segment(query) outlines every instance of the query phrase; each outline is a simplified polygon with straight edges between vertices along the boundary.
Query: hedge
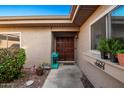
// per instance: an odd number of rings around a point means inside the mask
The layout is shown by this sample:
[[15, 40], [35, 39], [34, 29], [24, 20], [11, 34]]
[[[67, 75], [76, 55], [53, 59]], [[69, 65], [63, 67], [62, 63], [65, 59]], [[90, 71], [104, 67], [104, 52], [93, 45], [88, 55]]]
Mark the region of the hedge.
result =
[[18, 78], [21, 74], [21, 70], [25, 62], [26, 57], [25, 52], [25, 50], [21, 48], [22, 49], [14, 50], [14, 51], [10, 49], [0, 49], [0, 82], [9, 82], [13, 80]]

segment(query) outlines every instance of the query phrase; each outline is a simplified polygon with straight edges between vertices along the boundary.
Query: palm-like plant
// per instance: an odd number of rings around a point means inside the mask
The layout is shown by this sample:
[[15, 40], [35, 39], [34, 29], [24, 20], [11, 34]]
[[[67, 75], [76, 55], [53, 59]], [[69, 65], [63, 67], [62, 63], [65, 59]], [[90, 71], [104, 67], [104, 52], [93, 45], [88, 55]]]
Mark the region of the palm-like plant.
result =
[[110, 54], [110, 60], [113, 62], [118, 62], [116, 55], [118, 50], [124, 49], [124, 47], [123, 40], [118, 38], [111, 38], [107, 40], [107, 44], [108, 50]]
[[124, 48], [123, 40], [121, 39], [115, 38], [111, 38], [107, 40], [107, 47], [108, 49], [107, 50], [114, 55], [116, 55], [116, 53], [119, 49], [120, 50]]
[[99, 43], [98, 50], [105, 52], [107, 52], [108, 51], [108, 47], [106, 38], [100, 38]]
[[108, 47], [106, 38], [102, 38], [104, 37], [100, 38], [99, 43], [98, 50], [100, 50], [101, 54], [101, 58], [104, 59], [108, 59], [108, 52], [107, 54], [108, 50]]

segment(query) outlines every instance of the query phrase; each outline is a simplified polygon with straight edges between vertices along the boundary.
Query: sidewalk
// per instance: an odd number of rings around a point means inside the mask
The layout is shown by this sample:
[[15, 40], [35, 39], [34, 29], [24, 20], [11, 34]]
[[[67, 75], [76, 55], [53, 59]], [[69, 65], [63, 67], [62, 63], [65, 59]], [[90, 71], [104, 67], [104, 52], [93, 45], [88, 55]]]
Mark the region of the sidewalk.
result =
[[73, 65], [63, 65], [65, 66], [60, 66], [59, 69], [55, 69], [51, 70], [51, 71], [46, 80], [43, 86], [43, 88], [83, 88], [83, 85], [80, 79], [82, 76], [82, 74], [78, 67], [79, 66]]

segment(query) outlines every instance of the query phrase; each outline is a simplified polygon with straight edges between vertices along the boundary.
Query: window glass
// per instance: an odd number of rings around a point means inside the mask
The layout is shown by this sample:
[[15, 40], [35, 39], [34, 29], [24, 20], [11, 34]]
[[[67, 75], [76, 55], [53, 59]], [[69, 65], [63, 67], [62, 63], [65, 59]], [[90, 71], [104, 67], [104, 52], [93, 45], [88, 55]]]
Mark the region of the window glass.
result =
[[112, 11], [111, 16], [124, 16], [124, 5], [120, 5], [122, 6], [119, 6]]
[[0, 48], [20, 48], [20, 33], [0, 33]]
[[0, 48], [7, 48], [7, 39], [6, 34], [0, 34]]
[[91, 49], [95, 50], [98, 49], [98, 42], [101, 36], [102, 37], [106, 37], [106, 16], [103, 17], [97, 21], [93, 24], [91, 26]]
[[[120, 38], [124, 39], [124, 5], [122, 5], [115, 8], [115, 9], [110, 12], [105, 16], [101, 18], [101, 19], [97, 21], [93, 24], [91, 26], [91, 49], [94, 50], [98, 49], [98, 42], [101, 36], [102, 37], [106, 37], [110, 38], [112, 37], [116, 38]], [[107, 28], [107, 32], [106, 30]]]
[[111, 20], [112, 26], [111, 29], [112, 27], [111, 34], [112, 37], [120, 38], [124, 38], [124, 5], [120, 6], [114, 9], [111, 14]]

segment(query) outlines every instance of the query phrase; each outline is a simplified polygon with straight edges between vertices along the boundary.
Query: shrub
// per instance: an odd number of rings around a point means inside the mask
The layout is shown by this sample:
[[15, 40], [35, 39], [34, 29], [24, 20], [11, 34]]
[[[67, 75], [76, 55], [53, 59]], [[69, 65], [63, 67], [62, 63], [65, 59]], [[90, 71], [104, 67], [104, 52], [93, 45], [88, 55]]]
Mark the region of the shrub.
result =
[[16, 49], [16, 52], [9, 49], [0, 49], [0, 82], [9, 82], [13, 80], [18, 78], [20, 76], [22, 67], [23, 67], [23, 65], [25, 62], [26, 55], [25, 54], [25, 50], [23, 49], [18, 49], [18, 52]]

